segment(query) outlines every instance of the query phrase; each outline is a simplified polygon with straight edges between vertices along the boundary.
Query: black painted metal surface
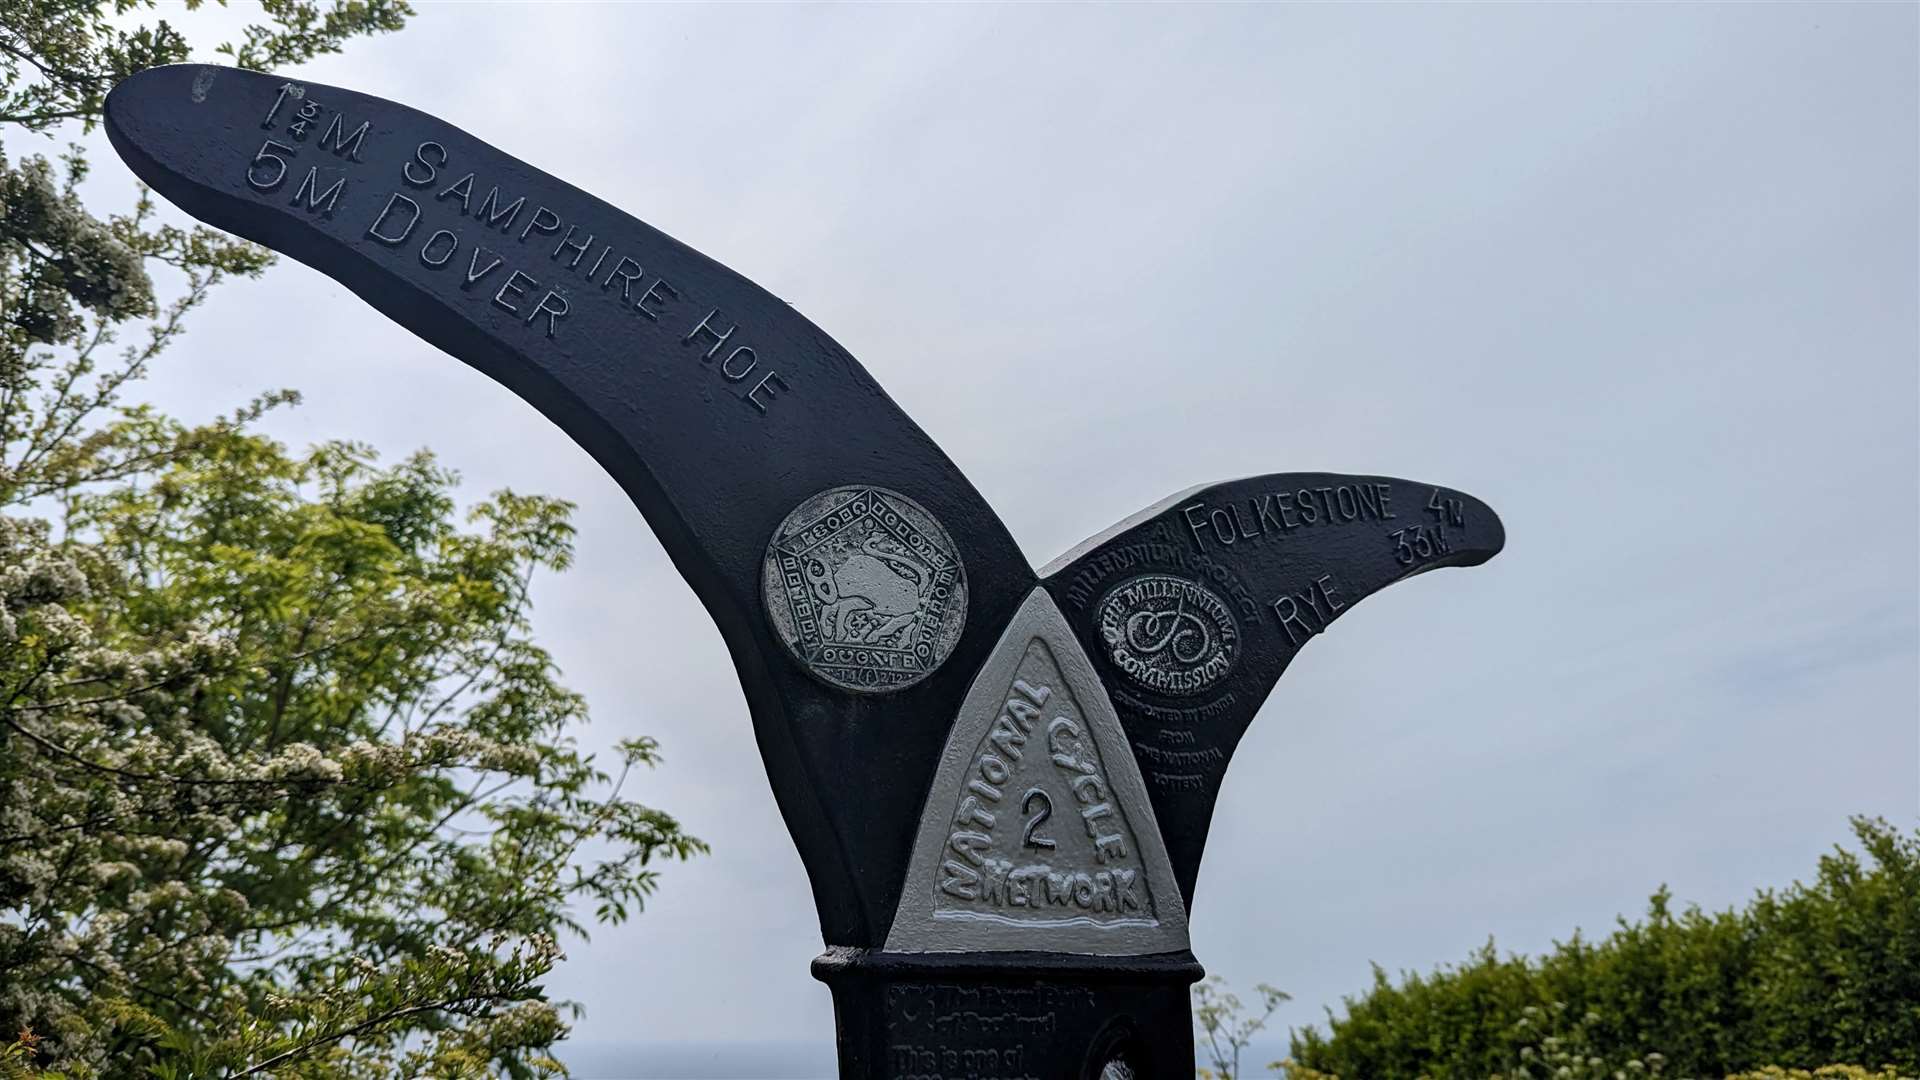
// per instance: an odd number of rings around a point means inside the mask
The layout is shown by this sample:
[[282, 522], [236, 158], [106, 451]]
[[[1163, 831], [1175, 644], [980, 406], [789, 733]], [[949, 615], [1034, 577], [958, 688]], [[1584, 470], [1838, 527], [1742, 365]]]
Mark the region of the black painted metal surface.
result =
[[[924, 793], [911, 782], [845, 785], [847, 776], [905, 778], [928, 774], [944, 733], [927, 719], [948, 713], [1004, 621], [1035, 580], [1028, 562], [972, 485], [844, 349], [788, 305], [746, 279], [607, 204], [423, 112], [341, 88], [306, 83], [295, 98], [284, 80], [234, 69], [178, 64], [130, 77], [109, 96], [106, 127], [114, 146], [144, 182], [196, 217], [290, 255], [334, 277], [399, 324], [512, 389], [579, 441], [628, 493], [719, 626], [739, 670], [770, 781], [811, 876], [824, 936], [829, 943], [877, 944], [897, 900], [898, 869]], [[947, 527], [971, 573], [972, 609], [961, 643], [933, 677], [896, 694], [847, 695], [808, 676], [774, 637], [761, 610], [762, 555], [775, 528], [801, 500], [832, 486], [858, 482], [909, 492]]]
[[[1359, 600], [1399, 580], [1441, 567], [1479, 565], [1504, 545], [1504, 527], [1483, 502], [1452, 489], [1388, 477], [1287, 472], [1196, 488], [1165, 501], [1050, 565], [1043, 581], [1099, 668], [1142, 768], [1180, 888], [1190, 908], [1215, 802], [1230, 758], [1262, 703], [1298, 651]], [[1163, 577], [1187, 582], [1195, 600], [1182, 609], [1199, 619], [1214, 603], [1227, 610], [1238, 638], [1230, 664], [1216, 679], [1142, 668], [1117, 619], [1128, 584]]]
[[[1188, 988], [1204, 974], [1191, 952], [1149, 955], [1118, 961], [1052, 953], [966, 954], [893, 954], [831, 948], [813, 963], [813, 974], [832, 989], [838, 1018], [843, 1077], [1051, 1078], [1079, 1080], [1192, 1077], [1195, 1072]], [[849, 1072], [848, 1062], [864, 1063]]]
[[1437, 567], [1478, 564], [1499, 551], [1505, 535], [1490, 508], [1454, 490], [1381, 477], [1281, 474], [1198, 488], [1120, 524], [1037, 576], [981, 495], [845, 350], [777, 297], [642, 222], [428, 114], [354, 91], [206, 65], [150, 69], [123, 82], [107, 100], [107, 133], [139, 177], [194, 216], [290, 255], [334, 277], [399, 324], [514, 390], [584, 446], [628, 493], [719, 627], [739, 671], [766, 771], [811, 880], [827, 953], [814, 967], [835, 995], [844, 1076], [1098, 1076], [1108, 1061], [1125, 1061], [1137, 1075], [1192, 1075], [1186, 987], [1201, 971], [1189, 951], [1087, 956], [1076, 950], [885, 952], [921, 814], [958, 707], [1025, 598], [1043, 584], [1109, 693], [1150, 800], [1175, 879], [1189, 903], [1220, 783], [1239, 738], [1293, 655], [1353, 603], [1396, 580]]

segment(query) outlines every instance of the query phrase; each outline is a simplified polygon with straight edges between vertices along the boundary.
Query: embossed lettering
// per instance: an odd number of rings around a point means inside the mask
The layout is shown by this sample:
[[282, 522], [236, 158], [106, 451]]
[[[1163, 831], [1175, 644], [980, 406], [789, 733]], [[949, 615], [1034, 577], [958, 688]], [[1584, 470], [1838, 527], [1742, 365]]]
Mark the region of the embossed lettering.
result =
[[[1193, 535], [1196, 546], [1199, 550], [1204, 550], [1204, 546], [1201, 542], [1205, 525], [1205, 503], [1195, 503], [1182, 508], [1182, 513]], [[1196, 511], [1200, 516], [1196, 518]]]
[[1329, 574], [1324, 574], [1314, 580], [1314, 584], [1327, 607], [1331, 618], [1331, 613], [1335, 613], [1347, 606], [1346, 602], [1340, 598], [1338, 586]]
[[640, 278], [644, 272], [640, 265], [624, 254], [609, 272], [607, 278], [600, 284], [603, 290], [610, 287], [612, 280], [617, 277], [622, 280], [621, 293], [622, 302], [629, 300], [629, 292], [632, 282]]
[[580, 261], [594, 242], [594, 237], [590, 233], [582, 241], [574, 241], [573, 237], [578, 227], [570, 224], [565, 235], [556, 246], [550, 257], [558, 261], [563, 250], [573, 249], [575, 253], [571, 261], [567, 264], [570, 269], [576, 269]]
[[982, 807], [974, 797], [970, 795], [963, 798], [956, 812], [955, 820], [956, 824], [969, 825], [977, 825], [984, 829], [990, 830], [995, 827], [997, 820], [996, 816]]
[[1344, 524], [1361, 521], [1384, 521], [1395, 519], [1390, 503], [1390, 484], [1370, 482], [1362, 484], [1300, 489], [1290, 492], [1261, 492], [1234, 499], [1217, 506], [1201, 500], [1179, 508], [1195, 550], [1204, 552], [1210, 544], [1228, 548], [1241, 541], [1272, 542], [1304, 526]]
[[634, 304], [635, 309], [650, 320], [658, 321], [659, 312], [646, 306], [650, 300], [661, 305], [668, 299], [677, 298], [678, 294], [664, 279], [656, 279]]
[[776, 372], [770, 371], [760, 379], [758, 383], [745, 395], [745, 399], [759, 411], [764, 414], [768, 411], [765, 403], [758, 396], [763, 392], [773, 394], [772, 388], [776, 383], [780, 391], [788, 391], [788, 385], [785, 379]]
[[1270, 528], [1285, 531], [1288, 527], [1281, 519], [1274, 494], [1263, 494], [1257, 498], [1258, 520], [1262, 534]]
[[943, 891], [960, 899], [972, 900], [977, 898], [980, 876], [976, 871], [962, 864], [949, 859], [941, 863], [942, 876], [938, 887]]
[[1312, 491], [1301, 489], [1295, 493], [1296, 507], [1304, 524], [1312, 524], [1320, 520], [1321, 516], [1313, 501]]
[[1031, 733], [1041, 714], [1039, 708], [1022, 697], [1008, 697], [1002, 722], [1009, 720], [1018, 723], [1024, 732]]
[[[1319, 628], [1307, 624], [1301, 617], [1298, 605], [1292, 596], [1283, 595], [1273, 600], [1273, 607], [1281, 623], [1282, 628], [1287, 632], [1290, 641], [1297, 646], [1301, 642], [1319, 632]], [[1296, 628], [1299, 632], [1296, 636]]]
[[1029, 789], [1022, 800], [1021, 811], [1030, 815], [1023, 837], [1023, 846], [1036, 849], [1052, 849], [1057, 847], [1056, 841], [1049, 837], [1039, 834], [1039, 830], [1050, 818], [1053, 812], [1052, 799], [1043, 788], [1037, 786]]
[[1178, 695], [1198, 693], [1218, 683], [1232, 667], [1240, 650], [1240, 631], [1224, 600], [1198, 583], [1168, 574], [1145, 574], [1127, 581], [1108, 594], [1097, 610], [1097, 624], [1111, 662], [1138, 685], [1158, 693]]
[[[264, 141], [261, 148], [249, 164], [245, 175], [250, 186], [262, 191], [272, 191], [284, 181], [290, 164], [280, 154], [296, 156], [298, 152], [296, 148], [269, 139]], [[271, 162], [275, 169], [270, 180], [255, 174], [262, 162]]]
[[1220, 509], [1209, 510], [1208, 518], [1217, 541], [1224, 546], [1230, 546], [1236, 542], [1239, 536], [1230, 514]]
[[[520, 233], [519, 239], [525, 241], [531, 232], [538, 231], [545, 233], [557, 233], [561, 222], [559, 215], [545, 206], [539, 206]], [[515, 201], [509, 209], [516, 214], [524, 198]], [[511, 225], [511, 214], [507, 224]]]
[[436, 201], [445, 199], [454, 194], [458, 194], [460, 198], [460, 207], [463, 214], [468, 211], [475, 178], [475, 174], [470, 172], [435, 195]]
[[[374, 222], [367, 228], [366, 235], [391, 246], [397, 246], [406, 240], [417, 223], [421, 212], [419, 205], [409, 198], [399, 193], [393, 193], [388, 202]], [[381, 231], [382, 225], [386, 223], [399, 204], [404, 204], [410, 215], [397, 236], [387, 234]]]
[[324, 192], [318, 191], [318, 166], [311, 166], [307, 175], [298, 186], [291, 202], [295, 207], [303, 207], [310, 214], [317, 209], [322, 217], [331, 218], [340, 195], [345, 186], [345, 177], [340, 177]]
[[503, 258], [494, 254], [490, 263], [482, 269], [479, 262], [482, 253], [492, 255], [477, 244], [470, 255], [470, 263], [461, 286], [464, 289], [469, 289], [476, 283], [503, 265]]
[[[754, 350], [746, 346], [739, 346], [720, 364], [720, 373], [726, 381], [737, 382], [745, 378], [757, 365], [757, 359]], [[745, 354], [745, 360], [741, 360], [742, 354]]]
[[[433, 233], [423, 244], [420, 251], [420, 259], [426, 265], [436, 268], [443, 266], [452, 258], [458, 246], [458, 238], [452, 231], [441, 229]], [[445, 253], [436, 260], [430, 254], [436, 242], [444, 237], [446, 241]]]
[[703, 361], [711, 361], [718, 351], [737, 330], [737, 326], [729, 326], [723, 334], [712, 327], [712, 319], [720, 312], [716, 307], [700, 320], [699, 324], [683, 338], [683, 344], [691, 344], [697, 336], [704, 335], [713, 338], [713, 344], [703, 356]]
[[[425, 187], [433, 183], [437, 177], [437, 168], [447, 162], [447, 152], [442, 144], [432, 141], [424, 141], [415, 148], [414, 160], [407, 162], [403, 165], [403, 179], [412, 186]], [[437, 161], [428, 161], [429, 150], [437, 157]], [[416, 165], [420, 168], [416, 172]]]
[[273, 104], [265, 115], [260, 125], [262, 129], [269, 129], [273, 127], [276, 115], [290, 92], [296, 97], [304, 97], [304, 88], [288, 82], [280, 84]]
[[1003, 792], [999, 787], [990, 785], [979, 779], [975, 779], [968, 782], [967, 789], [975, 792], [992, 801], [997, 802], [1002, 798]]
[[1336, 503], [1340, 517], [1342, 521], [1351, 521], [1359, 518], [1360, 512], [1356, 497], [1353, 488], [1344, 485], [1337, 488], [1336, 493]]
[[[533, 278], [516, 269], [510, 272], [509, 276], [502, 284], [493, 297], [493, 304], [518, 315], [518, 309], [506, 302], [505, 296], [511, 290], [516, 298], [524, 294], [526, 286], [538, 284]], [[525, 285], [518, 284], [520, 279], [525, 279]]]
[[1062, 768], [1080, 770], [1082, 766], [1075, 755], [1081, 733], [1079, 727], [1069, 718], [1061, 716], [1055, 718], [1048, 726], [1048, 743], [1053, 763]]
[[[498, 186], [493, 186], [483, 200], [474, 216], [488, 226], [498, 228], [504, 232], [510, 230], [514, 219], [526, 201], [523, 195], [504, 207], [499, 206], [500, 195]], [[554, 215], [556, 230], [559, 218]], [[525, 239], [525, 231], [520, 238]], [[538, 212], [534, 219], [538, 220]], [[533, 227], [530, 221], [529, 228]]]
[[1381, 519], [1380, 490], [1383, 485], [1372, 484], [1360, 485], [1357, 491], [1359, 502], [1359, 512], [1375, 519]]
[[[1119, 719], [1103, 708], [1087, 713], [1080, 688], [1062, 668], [1049, 638], [1036, 636], [1023, 644], [1011, 635], [1002, 645], [1020, 650], [1013, 668], [989, 666], [1003, 694], [975, 686], [951, 734], [972, 752], [962, 773], [950, 758], [928, 800], [928, 815], [951, 814], [922, 824], [930, 848], [908, 884], [901, 919], [964, 920], [979, 917], [1047, 935], [1024, 938], [1042, 949], [1047, 941], [1085, 940], [1074, 935], [1112, 930], [1131, 933], [1161, 926], [1157, 889], [1146, 886], [1150, 860], [1129, 820], [1140, 791]], [[904, 913], [920, 898], [927, 915]], [[1056, 632], [1070, 644], [1072, 631], [1062, 622]], [[940, 940], [956, 940], [942, 930]]]
[[1437, 523], [1442, 526], [1449, 524], [1458, 527], [1464, 526], [1464, 507], [1462, 498], [1451, 496], [1442, 499], [1440, 489], [1436, 488], [1431, 492], [1427, 507], [1429, 512], [1433, 514]]
[[1021, 749], [1027, 741], [1027, 735], [1017, 728], [1009, 718], [1003, 715], [994, 725], [988, 738], [1010, 762], [1018, 762], [1021, 757]]
[[987, 833], [968, 830], [959, 830], [952, 834], [949, 841], [950, 848], [976, 866], [984, 865], [984, 853], [991, 849], [992, 839]]
[[337, 156], [341, 156], [357, 163], [362, 161], [360, 154], [361, 145], [370, 128], [370, 121], [363, 121], [350, 135], [345, 133], [342, 117], [336, 113], [321, 137], [318, 144], [321, 148], [329, 150]]
[[543, 313], [548, 316], [544, 336], [548, 338], [554, 337], [555, 322], [567, 314], [570, 306], [567, 300], [556, 292], [550, 290], [540, 300], [533, 311], [526, 317], [525, 324], [530, 325]]
[[1322, 574], [1310, 582], [1307, 588], [1290, 595], [1284, 594], [1273, 601], [1271, 605], [1291, 643], [1297, 646], [1313, 635], [1323, 632], [1328, 624], [1348, 604], [1340, 595], [1340, 588], [1330, 574]]

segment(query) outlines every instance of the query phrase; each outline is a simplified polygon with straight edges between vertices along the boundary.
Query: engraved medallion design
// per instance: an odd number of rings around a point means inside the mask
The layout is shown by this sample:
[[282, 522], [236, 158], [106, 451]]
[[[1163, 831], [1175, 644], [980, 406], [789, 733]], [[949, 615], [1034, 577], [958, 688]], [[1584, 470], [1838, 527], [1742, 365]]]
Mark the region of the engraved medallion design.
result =
[[1110, 659], [1131, 681], [1146, 689], [1169, 695], [1195, 695], [1217, 685], [1231, 670], [1242, 646], [1238, 627], [1225, 601], [1203, 586], [1183, 578], [1164, 574], [1145, 574], [1122, 583], [1106, 595], [1098, 609], [1098, 625]]
[[868, 485], [832, 488], [808, 498], [787, 515], [769, 543], [763, 569], [763, 600], [777, 633], [812, 676], [853, 692], [879, 693], [902, 689], [928, 676], [945, 660], [960, 636], [966, 616], [967, 598], [964, 568], [950, 535], [921, 505], [896, 492]]
[[891, 951], [1033, 950], [1125, 955], [1179, 949], [1186, 945], [1185, 913], [1130, 746], [1092, 667], [1045, 590], [1036, 588], [1010, 625], [971, 688], [955, 722], [923, 815], [912, 863], [887, 946]]

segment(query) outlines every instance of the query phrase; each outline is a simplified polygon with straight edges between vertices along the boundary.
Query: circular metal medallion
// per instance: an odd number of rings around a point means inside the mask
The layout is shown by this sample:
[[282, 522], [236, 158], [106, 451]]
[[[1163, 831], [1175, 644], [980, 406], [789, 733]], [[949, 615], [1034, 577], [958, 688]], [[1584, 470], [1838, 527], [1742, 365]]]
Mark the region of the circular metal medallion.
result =
[[1201, 693], [1219, 683], [1233, 667], [1242, 646], [1238, 627], [1225, 601], [1203, 586], [1183, 578], [1165, 574], [1143, 574], [1122, 583], [1106, 594], [1097, 611], [1099, 629], [1111, 660], [1129, 679], [1146, 689], [1170, 696]]
[[898, 690], [924, 679], [946, 659], [961, 635], [967, 611], [965, 572], [955, 544], [939, 522], [914, 500], [888, 489], [862, 485], [831, 488], [807, 498], [784, 518], [768, 544], [763, 566], [763, 601], [776, 632], [811, 675], [834, 686], [855, 692], [876, 693]]

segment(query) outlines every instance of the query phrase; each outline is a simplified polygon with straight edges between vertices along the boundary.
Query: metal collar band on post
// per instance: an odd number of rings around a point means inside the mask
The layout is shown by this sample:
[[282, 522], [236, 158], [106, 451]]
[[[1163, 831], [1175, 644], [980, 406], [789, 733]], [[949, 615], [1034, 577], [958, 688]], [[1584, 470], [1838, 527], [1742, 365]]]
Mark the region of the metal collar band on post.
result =
[[112, 144], [143, 181], [194, 216], [314, 266], [411, 331], [513, 390], [567, 432], [625, 489], [716, 622], [738, 667], [768, 777], [810, 877], [827, 952], [813, 966], [835, 995], [842, 1077], [1191, 1077], [1188, 986], [1202, 975], [1186, 935], [1194, 885], [1221, 780], [1241, 736], [1294, 654], [1356, 602], [1391, 583], [1436, 567], [1477, 565], [1500, 551], [1505, 532], [1489, 507], [1453, 489], [1379, 476], [1276, 474], [1193, 488], [1119, 523], [1036, 574], [983, 497], [848, 352], [776, 296], [638, 220], [426, 113], [348, 90], [211, 65], [174, 65], [133, 75], [110, 94], [105, 115]]

